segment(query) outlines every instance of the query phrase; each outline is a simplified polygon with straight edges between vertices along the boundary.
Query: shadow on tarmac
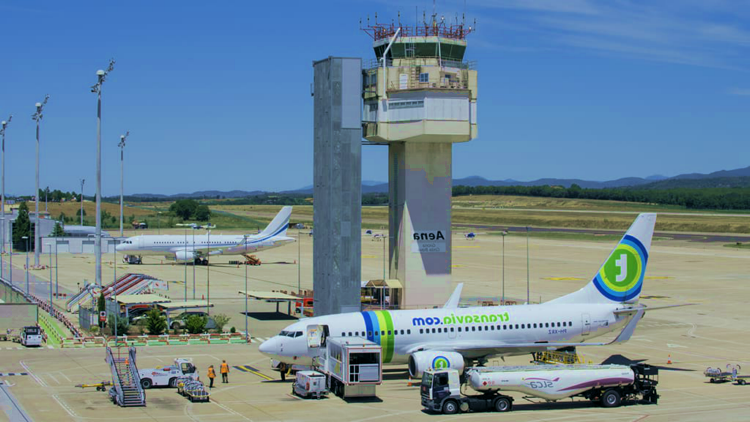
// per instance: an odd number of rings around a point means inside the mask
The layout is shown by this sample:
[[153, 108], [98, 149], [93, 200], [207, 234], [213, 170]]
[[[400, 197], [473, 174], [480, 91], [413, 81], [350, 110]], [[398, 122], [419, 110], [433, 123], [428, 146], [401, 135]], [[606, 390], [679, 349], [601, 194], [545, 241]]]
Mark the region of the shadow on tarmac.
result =
[[[293, 320], [297, 320], [298, 318], [294, 316], [291, 316], [285, 313], [279, 312], [248, 312], [247, 315], [248, 317], [253, 318], [260, 321], [272, 321]], [[244, 311], [239, 313], [242, 315], [245, 315]]]
[[[620, 354], [616, 354], [609, 357], [602, 362], [603, 365], [611, 364], [622, 365], [628, 365], [646, 362], [648, 364], [645, 359], [636, 360], [632, 360]], [[679, 371], [694, 372], [694, 369], [689, 369], [670, 366], [664, 366], [649, 364], [651, 367], [666, 371]]]

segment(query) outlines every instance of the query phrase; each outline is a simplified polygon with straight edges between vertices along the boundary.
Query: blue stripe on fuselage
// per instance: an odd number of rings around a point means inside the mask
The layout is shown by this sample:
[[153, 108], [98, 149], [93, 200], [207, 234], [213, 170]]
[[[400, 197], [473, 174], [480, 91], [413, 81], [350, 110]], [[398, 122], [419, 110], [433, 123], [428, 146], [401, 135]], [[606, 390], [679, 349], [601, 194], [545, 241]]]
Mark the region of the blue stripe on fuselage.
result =
[[371, 318], [368, 312], [361, 312], [362, 315], [366, 325], [367, 336], [367, 340], [372, 341], [374, 341], [372, 334], [373, 334], [373, 327]]

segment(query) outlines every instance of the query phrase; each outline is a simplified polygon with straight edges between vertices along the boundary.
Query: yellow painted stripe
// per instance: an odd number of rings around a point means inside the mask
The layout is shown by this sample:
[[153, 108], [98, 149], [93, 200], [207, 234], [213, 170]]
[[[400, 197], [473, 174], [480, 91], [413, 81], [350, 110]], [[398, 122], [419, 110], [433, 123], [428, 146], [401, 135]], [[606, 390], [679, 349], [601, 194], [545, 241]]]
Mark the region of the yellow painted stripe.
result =
[[260, 377], [267, 380], [273, 380], [273, 378], [252, 369], [248, 366], [243, 366], [243, 369], [247, 370], [247, 372], [251, 373]]

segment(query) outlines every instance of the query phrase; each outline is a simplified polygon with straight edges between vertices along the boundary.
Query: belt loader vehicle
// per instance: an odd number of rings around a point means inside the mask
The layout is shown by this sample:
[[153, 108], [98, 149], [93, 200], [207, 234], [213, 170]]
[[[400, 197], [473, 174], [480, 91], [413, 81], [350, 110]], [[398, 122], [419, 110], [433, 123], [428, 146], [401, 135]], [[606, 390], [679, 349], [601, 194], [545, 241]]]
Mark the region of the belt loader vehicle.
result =
[[[621, 365], [551, 365], [500, 367], [476, 367], [467, 369], [462, 377], [456, 369], [432, 369], [424, 372], [420, 389], [422, 404], [427, 409], [448, 414], [472, 411], [493, 411], [504, 412], [512, 410], [513, 398], [504, 394], [505, 390], [524, 393], [529, 397], [540, 398], [550, 402], [577, 396], [601, 403], [605, 407], [618, 407], [625, 400], [636, 399], [639, 395], [645, 402], [656, 404], [659, 397], [656, 391], [658, 380], [658, 369], [641, 364], [627, 366]], [[468, 396], [461, 394], [461, 386], [462, 382], [481, 394]]]

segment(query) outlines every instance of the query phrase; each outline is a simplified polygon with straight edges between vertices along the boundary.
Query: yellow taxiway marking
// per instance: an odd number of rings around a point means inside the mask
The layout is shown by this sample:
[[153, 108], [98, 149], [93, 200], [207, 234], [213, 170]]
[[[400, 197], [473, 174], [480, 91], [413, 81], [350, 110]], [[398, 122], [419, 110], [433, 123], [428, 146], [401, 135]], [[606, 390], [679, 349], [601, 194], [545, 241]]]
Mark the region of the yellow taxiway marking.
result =
[[246, 372], [251, 373], [260, 377], [266, 380], [272, 381], [274, 379], [273, 378], [264, 374], [260, 372], [255, 368], [251, 366], [247, 365], [242, 365], [240, 366], [234, 366], [234, 368], [239, 370], [243, 372]]

